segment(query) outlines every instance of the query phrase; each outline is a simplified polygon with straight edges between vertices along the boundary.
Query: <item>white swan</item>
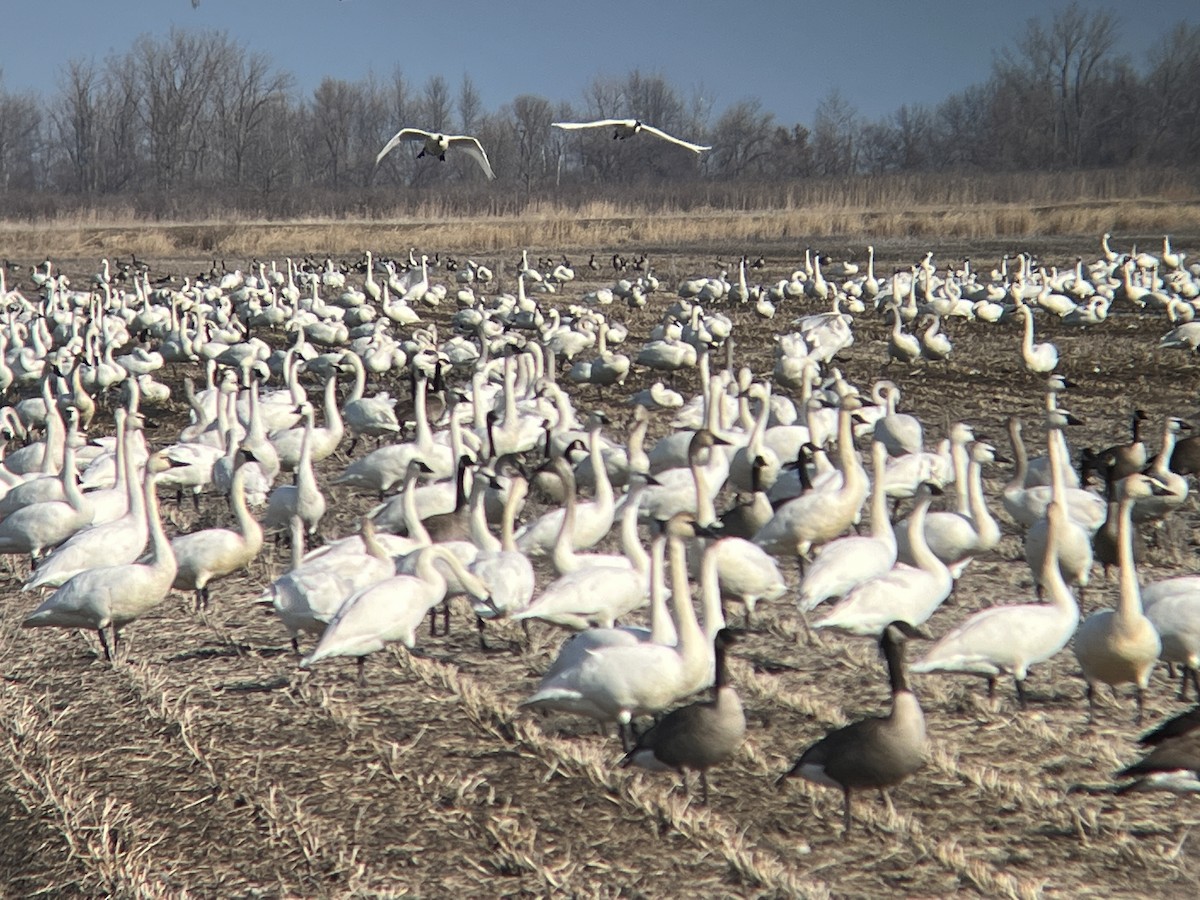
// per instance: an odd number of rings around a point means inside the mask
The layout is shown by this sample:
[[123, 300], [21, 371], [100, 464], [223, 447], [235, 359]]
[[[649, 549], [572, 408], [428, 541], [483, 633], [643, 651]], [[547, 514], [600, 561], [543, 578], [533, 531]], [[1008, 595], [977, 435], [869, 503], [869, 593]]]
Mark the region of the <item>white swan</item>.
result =
[[[982, 477], [982, 465], [999, 460], [993, 446], [983, 442], [976, 442], [969, 448], [970, 461], [967, 469], [958, 480], [960, 496], [965, 494], [967, 501], [967, 512], [953, 511], [936, 511], [926, 514], [925, 539], [933, 553], [947, 565], [956, 581], [975, 556], [996, 548], [1001, 538], [1001, 529], [988, 508], [983, 490]], [[911, 565], [913, 560], [908, 543], [907, 528], [897, 530], [897, 558]]]
[[1141, 720], [1144, 703], [1144, 691], [1161, 650], [1161, 641], [1153, 623], [1144, 615], [1132, 547], [1132, 508], [1135, 500], [1152, 495], [1157, 486], [1149, 477], [1135, 473], [1118, 484], [1119, 503], [1118, 546], [1120, 569], [1120, 591], [1117, 607], [1094, 612], [1079, 626], [1073, 650], [1086, 678], [1090, 720], [1094, 712], [1096, 688], [1101, 684], [1113, 685], [1133, 683], [1137, 706], [1137, 722]]
[[303, 558], [303, 526], [295, 527], [299, 519], [293, 521], [293, 569], [271, 584], [257, 602], [271, 606], [289, 632], [293, 648], [298, 654], [298, 639], [301, 632], [319, 638], [345, 599], [360, 589], [394, 575], [396, 567], [391, 553], [408, 552], [414, 544], [406, 539], [375, 534], [370, 520], [364, 518], [361, 534], [325, 545]]
[[477, 138], [463, 135], [448, 135], [410, 127], [406, 127], [397, 132], [385, 145], [378, 154], [375, 161], [376, 166], [392, 150], [402, 142], [409, 141], [421, 141], [423, 146], [417, 157], [433, 156], [444, 162], [447, 150], [461, 150], [474, 159], [482, 169], [489, 180], [493, 180], [495, 176], [485, 152]]
[[883, 442], [889, 453], [894, 456], [920, 452], [924, 450], [923, 429], [920, 422], [915, 416], [895, 412], [900, 393], [899, 388], [891, 380], [882, 380], [874, 386], [872, 393], [884, 402], [886, 412], [874, 425], [874, 439]]
[[[596, 484], [595, 498], [593, 502], [578, 503], [576, 507], [576, 525], [570, 535], [573, 548], [581, 550], [596, 546], [612, 529], [615, 516], [615, 498], [603, 459], [600, 431], [603, 425], [597, 423], [589, 433], [589, 451]], [[554, 509], [518, 530], [516, 537], [518, 550], [535, 558], [546, 555], [556, 547], [566, 513], [566, 509]], [[576, 485], [573, 471], [569, 465], [564, 469], [555, 468], [563, 482], [564, 493], [573, 493]]]
[[976, 613], [939, 640], [910, 670], [915, 673], [957, 673], [981, 675], [988, 679], [988, 697], [993, 695], [997, 677], [1007, 674], [1013, 676], [1020, 706], [1026, 708], [1024, 681], [1031, 666], [1049, 659], [1064, 648], [1074, 634], [1079, 621], [1079, 607], [1062, 577], [1058, 557], [1058, 536], [1068, 521], [1062, 503], [1053, 503], [1046, 509], [1049, 522], [1047, 549], [1039, 579], [1050, 599], [1049, 603], [1033, 603], [993, 607]]
[[122, 455], [122, 463], [125, 469], [123, 480], [127, 493], [127, 513], [119, 518], [81, 530], [72, 536], [41, 562], [22, 590], [30, 590], [45, 586], [58, 587], [80, 572], [96, 567], [129, 564], [135, 562], [145, 549], [148, 531], [139, 466], [135, 462], [132, 454], [127, 450]]
[[437, 545], [418, 550], [418, 560], [414, 574], [396, 575], [358, 591], [344, 601], [324, 632], [315, 649], [301, 661], [301, 666], [307, 668], [324, 659], [337, 656], [357, 657], [360, 681], [366, 656], [382, 648], [388, 642], [398, 640], [411, 650], [415, 646], [416, 630], [428, 612], [444, 600], [448, 582], [435, 563], [445, 564], [475, 598], [483, 600], [487, 599], [487, 588], [480, 580], [468, 572], [451, 550]]
[[885, 574], [893, 568], [897, 558], [897, 538], [888, 514], [883, 478], [889, 451], [884, 442], [877, 439], [872, 444], [873, 480], [871, 490], [870, 515], [871, 534], [866, 536], [851, 535], [835, 539], [821, 548], [812, 564], [808, 566], [801, 583], [797, 603], [802, 612], [809, 612], [829, 598], [842, 596], [863, 582]]
[[782, 505], [754, 537], [755, 542], [774, 555], [797, 555], [801, 564], [813, 546], [824, 543], [838, 536], [856, 520], [868, 490], [868, 480], [853, 444], [850, 414], [862, 404], [857, 397], [848, 396], [843, 399], [838, 415], [838, 455], [842, 478], [839, 486], [826, 490], [814, 489]]
[[[1031, 527], [1045, 517], [1045, 510], [1052, 498], [1052, 487], [1047, 485], [1025, 486], [1027, 474], [1027, 458], [1023, 442], [1020, 437], [1021, 423], [1015, 416], [1008, 419], [1008, 429], [1014, 452], [1015, 464], [1013, 476], [1003, 489], [1002, 500], [1005, 509], [1013, 519], [1026, 528]], [[1086, 490], [1066, 488], [1063, 492], [1070, 520], [1082, 526], [1093, 534], [1101, 527], [1107, 515], [1107, 504], [1103, 497]], [[1052, 415], [1064, 415], [1066, 424], [1079, 422], [1074, 417], [1061, 411], [1055, 411]]]
[[1022, 346], [1022, 358], [1028, 371], [1035, 373], [1047, 373], [1053, 371], [1057, 366], [1059, 359], [1058, 349], [1053, 343], [1045, 342], [1034, 344], [1034, 327], [1032, 310], [1026, 304], [1022, 304], [1017, 307], [1024, 320], [1024, 328]]
[[394, 409], [395, 402], [386, 391], [369, 398], [363, 396], [366, 382], [366, 371], [360, 356], [348, 350], [343, 356], [343, 367], [351, 370], [354, 375], [354, 385], [342, 408], [342, 416], [354, 439], [346, 452], [351, 455], [360, 437], [381, 437], [401, 431]]
[[207, 608], [209, 600], [209, 582], [245, 567], [258, 555], [263, 543], [263, 531], [247, 507], [245, 487], [250, 470], [247, 464], [254, 461], [251, 455], [243, 451], [243, 462], [234, 472], [230, 495], [232, 508], [238, 527], [238, 531], [222, 528], [213, 528], [175, 537], [170, 543], [177, 562], [177, 570], [172, 586], [176, 590], [195, 591], [197, 609]]
[[672, 605], [678, 637], [675, 647], [650, 642], [595, 648], [582, 655], [578, 665], [564, 670], [544, 682], [521, 706], [587, 715], [603, 723], [612, 722], [627, 725], [635, 716], [656, 713], [702, 686], [707, 678], [711, 678], [712, 654], [693, 609], [687, 577], [684, 540], [695, 535], [692, 516], [682, 512], [666, 524], [671, 571]]
[[15, 511], [0, 523], [0, 554], [27, 554], [34, 558], [40, 557], [45, 551], [56, 547], [91, 522], [93, 511], [91, 503], [78, 488], [75, 465], [75, 448], [73, 440], [67, 440], [64, 452], [64, 461], [61, 473], [64, 500], [50, 500], [31, 504]]
[[310, 447], [314, 416], [311, 404], [304, 403], [302, 409], [305, 420], [304, 435], [301, 444], [295, 484], [278, 486], [270, 493], [263, 524], [269, 532], [285, 529], [293, 517], [299, 517], [304, 524], [308, 535], [314, 535], [326, 510], [326, 501], [318, 486], [312, 466]]
[[[571, 549], [571, 532], [574, 527], [575, 513], [572, 486], [568, 481], [567, 505], [554, 555], [555, 566], [561, 573], [528, 607], [512, 616], [514, 620], [538, 619], [565, 628], [581, 630], [595, 624], [609, 628], [620, 617], [644, 604], [649, 592], [649, 560], [638, 540], [636, 526], [637, 496], [625, 504], [622, 526], [624, 555], [575, 555]], [[555, 461], [555, 466], [565, 478], [570, 478], [569, 467], [561, 458]], [[639, 493], [645, 484], [640, 479], [632, 490]]]
[[480, 640], [484, 644], [483, 620], [506, 617], [527, 608], [531, 602], [535, 588], [534, 570], [527, 556], [518, 549], [514, 539], [514, 519], [528, 492], [528, 481], [520, 474], [512, 476], [502, 515], [501, 536], [498, 543], [488, 530], [482, 504], [473, 505], [471, 521], [472, 538], [480, 549], [474, 561], [466, 567], [487, 586], [490, 602], [476, 604], [474, 610], [479, 620]]
[[711, 146], [695, 144], [673, 136], [653, 126], [648, 125], [636, 119], [603, 119], [589, 122], [553, 122], [551, 126], [566, 130], [576, 130], [598, 128], [613, 128], [613, 139], [624, 140], [634, 135], [645, 133], [686, 149], [698, 154], [704, 151], [711, 150]]
[[[23, 627], [59, 627], [91, 629], [97, 632], [108, 660], [118, 651], [119, 633], [122, 628], [159, 604], [169, 592], [176, 568], [175, 560], [161, 524], [155, 485], [158, 474], [176, 463], [157, 453], [147, 463], [144, 485], [144, 499], [149, 526], [151, 557], [148, 562], [95, 568], [79, 573], [66, 582], [24, 620]], [[112, 630], [111, 648], [105, 634], [106, 627]]]
[[[1081, 599], [1089, 580], [1093, 561], [1092, 532], [1074, 521], [1069, 516], [1053, 525], [1048, 515], [1034, 523], [1027, 532], [1025, 538], [1025, 556], [1041, 591], [1045, 556], [1049, 554], [1049, 528], [1058, 527], [1055, 542], [1060, 571], [1067, 583], [1078, 586]], [[1067, 490], [1063, 476], [1063, 467], [1056, 432], [1061, 431], [1069, 415], [1057, 410], [1048, 415], [1048, 457], [1052, 482], [1050, 491], [1054, 502], [1067, 503]]]
[[835, 628], [860, 636], [879, 636], [892, 621], [899, 619], [915, 627], [924, 623], [950, 594], [953, 584], [949, 570], [930, 550], [924, 539], [924, 520], [936, 487], [925, 483], [918, 491], [916, 505], [909, 521], [909, 540], [917, 567], [899, 563], [887, 573], [858, 585], [831, 609], [825, 618], [814, 624], [816, 628]]
[[302, 443], [307, 440], [310, 459], [313, 463], [322, 461], [332, 455], [339, 445], [344, 434], [344, 425], [336, 396], [336, 376], [330, 376], [325, 383], [323, 400], [324, 426], [316, 427], [307, 422], [301, 426], [271, 433], [269, 439], [276, 449], [281, 470], [294, 471], [299, 464]]

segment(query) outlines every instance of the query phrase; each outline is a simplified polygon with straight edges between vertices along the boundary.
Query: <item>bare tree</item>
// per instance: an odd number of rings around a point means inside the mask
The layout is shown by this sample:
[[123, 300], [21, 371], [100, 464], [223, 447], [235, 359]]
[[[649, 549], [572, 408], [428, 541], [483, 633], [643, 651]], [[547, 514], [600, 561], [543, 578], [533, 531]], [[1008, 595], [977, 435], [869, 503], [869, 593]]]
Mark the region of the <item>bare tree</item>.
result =
[[140, 179], [146, 175], [149, 140], [143, 125], [143, 87], [131, 52], [125, 56], [108, 60], [105, 67], [102, 91], [98, 106], [103, 114], [100, 120], [100, 139], [99, 190], [109, 193], [148, 187]]
[[42, 118], [39, 104], [35, 96], [29, 93], [17, 94], [5, 91], [0, 83], [0, 190], [18, 189], [32, 190], [38, 187], [38, 174], [35, 164], [40, 152]]
[[358, 87], [347, 81], [325, 77], [314, 92], [305, 129], [307, 135], [306, 148], [314, 164], [314, 175], [327, 186], [336, 189], [347, 185], [347, 175], [353, 160], [355, 123], [362, 97]]
[[[1036, 104], [1047, 116], [1053, 162], [1075, 166], [1083, 165], [1085, 145], [1094, 135], [1094, 126], [1103, 102], [1103, 83], [1109, 73], [1106, 64], [1116, 40], [1117, 24], [1111, 14], [1100, 10], [1087, 14], [1076, 0], [1073, 1], [1046, 26], [1036, 19], [1030, 20], [1015, 49], [1005, 54], [997, 63], [997, 73], [1001, 79], [1026, 88], [1029, 105]], [[1026, 113], [1037, 113], [1038, 109], [1027, 109]]]
[[436, 132], [444, 132], [449, 130], [452, 108], [450, 89], [445, 78], [440, 75], [433, 75], [428, 79], [422, 92], [421, 109], [422, 123], [419, 127]]
[[222, 48], [220, 64], [216, 68], [216, 79], [211, 94], [220, 150], [226, 161], [224, 176], [229, 183], [239, 187], [244, 184], [246, 160], [254, 143], [265, 138], [265, 124], [270, 118], [272, 107], [280, 105], [293, 84], [290, 74], [275, 71], [268, 57], [260, 53], [249, 53], [239, 45], [229, 42]]
[[547, 151], [547, 142], [553, 117], [551, 103], [543, 97], [532, 95], [519, 95], [512, 103], [512, 128], [516, 139], [518, 175], [528, 197], [535, 182], [539, 181], [552, 170], [552, 163]]
[[1144, 154], [1159, 161], [1194, 160], [1200, 157], [1200, 26], [1180, 22], [1151, 56], [1151, 67], [1146, 80], [1146, 108], [1148, 119], [1145, 138]]
[[457, 103], [460, 126], [463, 134], [473, 134], [483, 114], [483, 102], [473, 81], [469, 75], [464, 74], [460, 85]]
[[812, 174], [814, 164], [809, 130], [800, 123], [789, 128], [779, 127], [775, 129], [772, 138], [772, 174], [781, 177], [805, 177]]
[[855, 173], [857, 165], [856, 133], [858, 126], [858, 112], [845, 99], [837, 88], [833, 88], [818, 104], [814, 120], [813, 139], [814, 164], [818, 174], [829, 176], [844, 176]]
[[713, 146], [711, 171], [718, 176], [737, 178], [760, 177], [768, 172], [771, 164], [774, 117], [771, 113], [763, 111], [759, 99], [745, 99], [728, 108], [717, 121], [711, 136]]
[[100, 151], [99, 97], [101, 77], [92, 61], [70, 60], [60, 80], [59, 91], [51, 115], [57, 143], [66, 159], [69, 173], [69, 182], [76, 192], [88, 194], [97, 191], [99, 187]]

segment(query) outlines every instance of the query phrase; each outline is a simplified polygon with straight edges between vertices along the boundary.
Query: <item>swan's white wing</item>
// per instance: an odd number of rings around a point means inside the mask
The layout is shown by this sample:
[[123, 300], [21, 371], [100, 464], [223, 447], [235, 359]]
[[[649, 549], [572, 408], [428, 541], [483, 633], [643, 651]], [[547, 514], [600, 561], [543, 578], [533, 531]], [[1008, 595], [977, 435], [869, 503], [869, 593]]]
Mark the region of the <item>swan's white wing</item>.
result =
[[430, 133], [416, 128], [403, 128], [392, 137], [377, 155], [375, 163], [377, 165], [394, 148], [403, 141], [420, 140], [425, 141], [430, 135]]
[[655, 127], [643, 123], [641, 127], [642, 131], [647, 132], [667, 141], [697, 153], [711, 149], [712, 147], [691, 143], [675, 137]]
[[570, 122], [555, 122], [551, 123], [553, 127], [569, 130], [574, 130], [591, 128], [618, 127], [622, 126], [631, 128], [637, 123], [632, 119], [605, 119], [588, 122], [582, 122], [578, 123]]
[[451, 147], [463, 150], [477, 161], [484, 171], [489, 180], [493, 180], [495, 176], [485, 152], [477, 138], [469, 136], [449, 136], [448, 140]]

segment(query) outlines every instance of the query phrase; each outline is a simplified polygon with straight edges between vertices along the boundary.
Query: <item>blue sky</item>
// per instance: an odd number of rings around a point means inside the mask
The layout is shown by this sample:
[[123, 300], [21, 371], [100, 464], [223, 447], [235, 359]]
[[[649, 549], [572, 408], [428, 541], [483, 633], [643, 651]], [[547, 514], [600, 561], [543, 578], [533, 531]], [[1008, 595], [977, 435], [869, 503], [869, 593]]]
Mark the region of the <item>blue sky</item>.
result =
[[[387, 77], [397, 65], [418, 88], [433, 74], [442, 74], [455, 89], [465, 72], [472, 76], [489, 112], [523, 92], [579, 103], [584, 88], [597, 76], [620, 77], [635, 68], [662, 75], [686, 97], [699, 90], [712, 101], [714, 117], [737, 100], [756, 95], [781, 123], [810, 122], [818, 102], [834, 87], [866, 118], [878, 118], [905, 103], [935, 104], [949, 93], [987, 78], [996, 50], [1009, 46], [1031, 16], [1047, 20], [1067, 0], [843, 0], [821, 4], [796, 0], [606, 0], [602, 3], [553, 0], [201, 0], [195, 9], [189, 0], [9, 0], [4, 10], [3, 86], [52, 93], [67, 59], [124, 53], [138, 34], [165, 35], [172, 26], [224, 29], [248, 46], [267, 52], [280, 67], [294, 74], [299, 91], [307, 94], [325, 75], [354, 80], [371, 71]], [[1179, 21], [1200, 22], [1200, 5], [1193, 0], [1143, 0], [1137, 3], [1083, 1], [1084, 8], [1112, 10], [1120, 24], [1121, 50], [1140, 62], [1162, 33]]]

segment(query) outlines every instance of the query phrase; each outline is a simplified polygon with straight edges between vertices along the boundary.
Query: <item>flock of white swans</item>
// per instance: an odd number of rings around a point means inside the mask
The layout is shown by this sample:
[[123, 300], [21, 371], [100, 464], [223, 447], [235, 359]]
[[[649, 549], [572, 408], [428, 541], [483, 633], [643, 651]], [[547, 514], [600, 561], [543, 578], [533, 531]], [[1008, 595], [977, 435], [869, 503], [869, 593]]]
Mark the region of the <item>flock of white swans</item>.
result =
[[[619, 726], [631, 764], [701, 775], [738, 752], [747, 722], [723, 660], [731, 645], [754, 638], [726, 627], [734, 603], [752, 632], [757, 604], [794, 604], [808, 631], [831, 629], [876, 640], [887, 658], [893, 705], [885, 715], [850, 723], [806, 749], [788, 773], [843, 790], [848, 831], [853, 791], [897, 785], [925, 762], [925, 721], [909, 675], [940, 673], [1011, 679], [1024, 709], [1026, 673], [1071, 646], [1093, 705], [1099, 688], [1131, 685], [1139, 707], [1156, 663], [1178, 665], [1200, 694], [1200, 575], [1139, 584], [1140, 524], [1167, 518], [1185, 501], [1200, 460], [1180, 418], [1166, 420], [1158, 453], [1148, 452], [1135, 414], [1132, 439], [1087, 456], [1101, 488], [1079, 477], [1066, 437], [1072, 418], [1054, 344], [1036, 341], [1035, 321], [1052, 315], [1101, 332], [1110, 314], [1158, 315], [1169, 321], [1161, 346], [1195, 348], [1200, 341], [1200, 270], [1164, 241], [1161, 254], [1115, 252], [1105, 234], [1099, 259], [1057, 271], [1019, 254], [990, 272], [935, 268], [932, 255], [889, 276], [813, 255], [775, 284], [750, 284], [751, 264], [665, 288], [648, 263], [607, 287], [582, 292], [568, 261], [520, 259], [513, 292], [495, 292], [492, 271], [471, 259], [440, 279], [429, 258], [364, 259], [361, 266], [269, 264], [156, 286], [145, 268], [103, 266], [87, 284], [75, 285], [48, 261], [30, 271], [24, 290], [0, 283], [6, 314], [0, 337], [1, 426], [12, 443], [0, 466], [0, 544], [29, 595], [25, 626], [82, 629], [97, 635], [105, 658], [120, 660], [122, 631], [178, 590], [205, 608], [222, 580], [249, 567], [271, 533], [290, 537], [291, 565], [258, 599], [276, 613], [307, 669], [339, 656], [363, 661], [393, 641], [416, 649], [425, 627], [449, 629], [449, 597], [468, 598], [484, 645], [496, 619], [558, 626], [569, 636], [523, 706]], [[1027, 453], [1019, 421], [1009, 423], [1016, 469], [999, 497], [985, 493], [983, 471], [1008, 460], [965, 422], [954, 423], [939, 447], [927, 447], [922, 421], [902, 411], [895, 381], [855, 386], [832, 363], [854, 343], [856, 316], [888, 318], [887, 365], [935, 364], [954, 352], [941, 323], [1019, 321], [1022, 331], [996, 332], [1045, 384], [1044, 453]], [[906, 669], [905, 653], [975, 559], [1000, 544], [997, 504], [1020, 527], [1038, 599], [984, 609], [937, 639]], [[1192, 711], [1145, 737], [1151, 752], [1127, 770], [1127, 788], [1200, 789], [1200, 718]], [[782, 322], [770, 379], [734, 365], [735, 310]], [[168, 536], [159, 494], [227, 497], [231, 525]], [[191, 419], [174, 441], [152, 448], [141, 406], [162, 407], [172, 395], [163, 373], [182, 367], [205, 380], [183, 382]], [[330, 484], [379, 498], [352, 534], [328, 533]], [[1095, 565], [1119, 571], [1119, 603], [1081, 619], [1079, 603]], [[634, 407], [632, 430], [621, 435], [575, 406], [590, 392]], [[630, 334], [617, 313], [624, 305], [662, 313], [637, 352], [622, 353]], [[366, 391], [370, 379], [409, 384], [402, 398]], [[635, 394], [624, 383], [641, 368], [662, 378]], [[695, 397], [675, 391], [679, 371], [699, 379]], [[595, 548], [615, 531], [620, 544], [604, 553]], [[670, 422], [666, 436], [649, 441], [655, 422]], [[952, 509], [929, 508], [944, 491]]]

